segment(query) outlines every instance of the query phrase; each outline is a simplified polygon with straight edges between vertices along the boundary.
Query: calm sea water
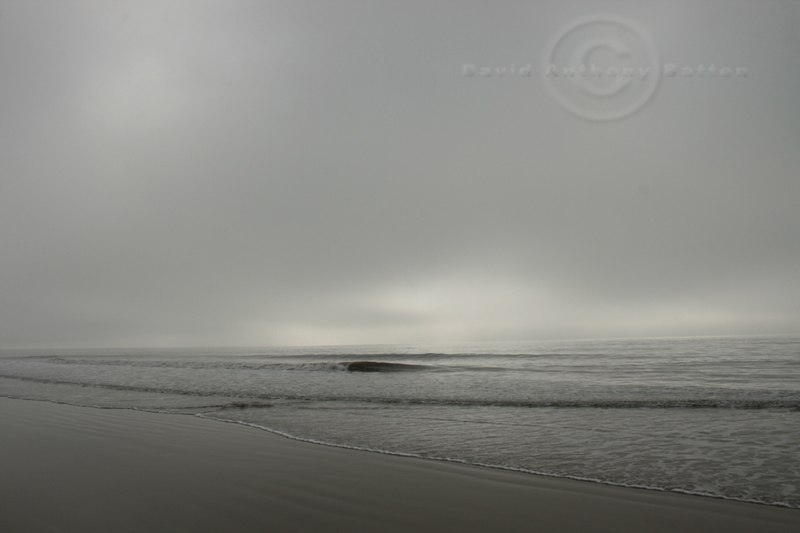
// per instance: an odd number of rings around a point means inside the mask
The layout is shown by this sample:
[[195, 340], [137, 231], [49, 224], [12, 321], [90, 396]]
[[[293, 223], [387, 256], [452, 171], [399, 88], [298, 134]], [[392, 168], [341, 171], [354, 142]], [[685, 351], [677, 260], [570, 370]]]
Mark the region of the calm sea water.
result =
[[0, 357], [0, 395], [101, 407], [142, 409], [198, 415], [251, 424], [300, 439], [357, 448], [451, 460], [624, 485], [693, 493], [800, 508], [800, 337], [764, 336], [550, 342], [266, 348], [6, 351]]

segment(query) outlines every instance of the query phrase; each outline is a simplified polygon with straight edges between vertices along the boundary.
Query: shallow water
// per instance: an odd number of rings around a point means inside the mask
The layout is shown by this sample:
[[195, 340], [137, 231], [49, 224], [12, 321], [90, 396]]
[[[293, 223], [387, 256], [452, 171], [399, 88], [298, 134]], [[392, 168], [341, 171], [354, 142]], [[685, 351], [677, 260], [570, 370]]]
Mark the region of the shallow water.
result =
[[0, 395], [51, 400], [77, 404], [184, 412], [254, 424], [298, 438], [348, 446], [526, 470], [539, 473], [666, 490], [675, 490], [800, 508], [800, 338], [785, 336], [439, 345], [310, 347], [302, 348], [123, 350], [5, 352], [0, 359]]

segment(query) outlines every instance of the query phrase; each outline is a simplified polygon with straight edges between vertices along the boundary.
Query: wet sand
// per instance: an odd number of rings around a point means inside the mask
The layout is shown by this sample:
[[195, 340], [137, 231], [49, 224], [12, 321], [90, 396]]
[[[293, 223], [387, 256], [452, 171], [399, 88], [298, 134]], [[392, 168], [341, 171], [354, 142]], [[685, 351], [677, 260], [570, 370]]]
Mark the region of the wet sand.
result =
[[89, 408], [0, 398], [0, 503], [0, 532], [68, 531], [180, 531], [469, 532], [541, 531], [546, 532], [793, 532], [800, 531], [800, 510], [788, 509], [670, 493], [623, 488], [450, 463], [365, 452], [299, 442], [250, 427], [187, 416]]

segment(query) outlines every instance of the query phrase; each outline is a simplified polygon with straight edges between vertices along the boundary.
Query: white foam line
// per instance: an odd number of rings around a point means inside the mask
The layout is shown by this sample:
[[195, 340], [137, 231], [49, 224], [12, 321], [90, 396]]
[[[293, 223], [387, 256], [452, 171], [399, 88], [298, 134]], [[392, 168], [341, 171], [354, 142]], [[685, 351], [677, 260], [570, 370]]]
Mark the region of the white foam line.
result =
[[627, 484], [585, 477], [555, 474], [526, 469], [484, 463], [470, 462], [465, 460], [445, 457], [427, 457], [416, 454], [375, 449], [327, 442], [313, 439], [303, 438], [257, 424], [241, 421], [224, 419], [198, 413], [196, 417], [228, 423], [238, 424], [266, 431], [292, 440], [326, 446], [395, 456], [454, 463], [536, 475], [560, 479], [569, 479], [579, 481], [597, 483], [605, 485], [663, 492], [672, 492], [684, 494], [739, 502], [790, 508], [797, 508], [782, 502], [766, 502], [757, 500], [733, 498], [710, 493], [696, 492], [683, 489], [667, 489], [643, 485]]

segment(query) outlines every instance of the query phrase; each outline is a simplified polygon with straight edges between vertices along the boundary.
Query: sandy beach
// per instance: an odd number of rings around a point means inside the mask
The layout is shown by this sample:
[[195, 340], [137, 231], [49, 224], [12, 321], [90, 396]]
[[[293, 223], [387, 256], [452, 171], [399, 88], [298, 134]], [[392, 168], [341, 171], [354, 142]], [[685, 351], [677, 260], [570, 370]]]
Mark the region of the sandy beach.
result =
[[0, 404], [2, 474], [0, 530], [8, 532], [55, 531], [307, 531], [486, 532], [490, 531], [739, 532], [794, 532], [800, 530], [800, 511], [789, 509], [671, 493], [623, 488], [472, 466], [344, 449], [296, 441], [254, 428], [193, 417], [124, 410], [98, 409], [2, 398]]

